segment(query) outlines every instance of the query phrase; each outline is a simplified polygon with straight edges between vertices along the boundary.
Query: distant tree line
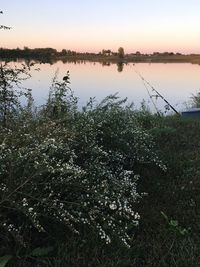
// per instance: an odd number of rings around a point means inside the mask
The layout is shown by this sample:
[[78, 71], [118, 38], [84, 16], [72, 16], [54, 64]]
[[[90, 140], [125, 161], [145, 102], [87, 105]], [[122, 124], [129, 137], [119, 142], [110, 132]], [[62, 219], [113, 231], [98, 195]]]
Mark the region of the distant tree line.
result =
[[0, 48], [0, 57], [3, 58], [21, 58], [19, 57], [26, 58], [31, 58], [52, 57], [57, 56], [58, 53], [56, 49], [50, 48], [39, 48], [31, 49], [27, 47], [23, 47], [25, 48], [23, 49], [18, 48], [14, 49]]
[[60, 52], [53, 48], [36, 48], [32, 49], [27, 47], [22, 48], [24, 49], [16, 48], [17, 49], [0, 48], [0, 58], [39, 58], [37, 59], [46, 58], [64, 57], [85, 56], [113, 56], [117, 56], [120, 58], [124, 58], [125, 54], [124, 55], [124, 50], [121, 46], [118, 50], [118, 52], [112, 52], [109, 48], [108, 50], [104, 49], [101, 52], [97, 53], [82, 52], [77, 52], [72, 50], [62, 49]]
[[22, 48], [24, 49], [16, 48], [17, 49], [0, 48], [0, 58], [49, 58], [62, 57], [69, 56], [67, 57], [81, 56], [96, 56], [100, 54], [85, 52], [86, 53], [77, 52], [72, 50], [62, 49], [60, 52], [53, 48], [37, 48], [31, 49], [27, 47]]
[[134, 53], [125, 54], [125, 52], [123, 47], [119, 47], [118, 51], [114, 52], [109, 49], [104, 49], [98, 53], [82, 52], [77, 52], [73, 50], [62, 49], [61, 51], [57, 51], [56, 49], [52, 48], [36, 48], [32, 49], [27, 47], [22, 48], [24, 49], [16, 48], [17, 49], [0, 48], [0, 58], [13, 59], [19, 58], [45, 60], [55, 59], [60, 57], [65, 58], [70, 58], [85, 59], [92, 58], [90, 59], [96, 58], [98, 59], [103, 57], [104, 58], [118, 58], [120, 61], [126, 59], [133, 57], [141, 58], [142, 57], [150, 57], [148, 56], [154, 57], [165, 56], [163, 57], [170, 56], [174, 56], [174, 55], [178, 56], [182, 55], [181, 53], [165, 52], [161, 53], [159, 52], [155, 52], [151, 54], [144, 54], [138, 51]]

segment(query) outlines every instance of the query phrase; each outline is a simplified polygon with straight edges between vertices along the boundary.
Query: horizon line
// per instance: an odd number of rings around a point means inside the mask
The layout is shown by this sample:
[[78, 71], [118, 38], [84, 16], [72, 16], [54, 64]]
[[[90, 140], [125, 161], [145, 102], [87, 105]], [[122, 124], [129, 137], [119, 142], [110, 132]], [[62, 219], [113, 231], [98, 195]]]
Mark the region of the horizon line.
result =
[[[15, 50], [17, 49], [22, 50], [28, 49], [32, 50], [37, 49], [53, 49], [57, 51], [58, 52], [62, 52], [62, 50], [64, 50], [79, 53], [84, 53], [97, 54], [102, 53], [103, 50], [108, 51], [110, 51], [110, 53], [116, 53], [119, 51], [114, 51], [108, 48], [108, 49], [103, 48], [98, 52], [92, 51], [90, 50], [80, 51], [66, 48], [58, 49], [55, 48], [50, 46], [41, 47], [37, 47], [31, 48], [27, 46], [23, 46], [23, 48], [18, 47], [12, 48], [4, 47], [0, 47], [0, 49]], [[148, 55], [156, 53], [160, 54], [169, 53], [169, 54], [172, 53], [175, 55], [177, 54], [186, 55], [200, 55], [200, 53], [193, 52], [187, 53], [180, 52], [176, 51], [170, 51], [172, 50], [162, 52], [157, 50], [156, 50], [152, 52], [142, 52], [139, 50], [135, 50], [135, 52], [124, 53], [127, 55], [131, 54], [135, 54], [137, 53], [143, 55]]]

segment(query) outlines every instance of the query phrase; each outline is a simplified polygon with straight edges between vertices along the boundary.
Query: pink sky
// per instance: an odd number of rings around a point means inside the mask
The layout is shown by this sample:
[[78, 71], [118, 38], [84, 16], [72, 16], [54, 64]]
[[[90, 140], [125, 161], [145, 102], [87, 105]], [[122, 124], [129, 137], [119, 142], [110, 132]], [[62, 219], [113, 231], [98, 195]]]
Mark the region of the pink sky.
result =
[[40, 47], [52, 47], [60, 50], [64, 48], [79, 51], [99, 52], [103, 49], [110, 49], [115, 52], [120, 46], [124, 47], [126, 53], [138, 51], [145, 53], [171, 51], [185, 53], [200, 53], [200, 0], [170, 0], [166, 1], [152, 0], [103, 0], [99, 1], [87, 0], [83, 1], [79, 0], [41, 0], [20, 0], [16, 1], [10, 0], [1, 0], [1, 9], [5, 12], [0, 17], [0, 24], [11, 25], [13, 30], [0, 32], [0, 47], [14, 48], [27, 46], [31, 48]]

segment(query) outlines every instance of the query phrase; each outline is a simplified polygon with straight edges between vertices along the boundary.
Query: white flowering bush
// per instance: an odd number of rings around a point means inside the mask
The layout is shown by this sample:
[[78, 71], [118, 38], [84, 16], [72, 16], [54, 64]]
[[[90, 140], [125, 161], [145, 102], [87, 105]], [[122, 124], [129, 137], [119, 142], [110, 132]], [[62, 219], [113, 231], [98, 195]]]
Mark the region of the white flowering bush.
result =
[[9, 123], [14, 123], [15, 116], [21, 111], [22, 107], [21, 103], [21, 99], [22, 97], [28, 100], [28, 102], [30, 101], [31, 97], [31, 90], [26, 88], [23, 88], [21, 84], [25, 80], [26, 80], [31, 77], [29, 72], [30, 68], [25, 65], [20, 66], [22, 67], [12, 66], [7, 63], [1, 63], [0, 66], [0, 123], [7, 127], [9, 127]]
[[[0, 135], [0, 229], [6, 236], [11, 237], [23, 246], [27, 246], [27, 242], [31, 242], [34, 235], [51, 236], [61, 229], [82, 235], [84, 229], [95, 231], [106, 244], [111, 243], [114, 237], [120, 240], [129, 247], [135, 230], [141, 218], [136, 209], [136, 204], [141, 196], [137, 192], [137, 182], [140, 176], [137, 170], [138, 165], [154, 164], [162, 169], [166, 169], [158, 158], [154, 150], [153, 142], [149, 134], [141, 128], [131, 107], [125, 105], [125, 101], [119, 101], [114, 95], [107, 98], [95, 107], [91, 101], [81, 112], [75, 106], [75, 102], [72, 98], [72, 106], [68, 105], [71, 100], [67, 102], [68, 107], [60, 120], [59, 113], [53, 116], [53, 106], [55, 102], [54, 98], [36, 118], [19, 120], [17, 126], [13, 129], [2, 128]], [[62, 102], [67, 96], [67, 87], [62, 97]], [[49, 114], [48, 106], [52, 107]]]

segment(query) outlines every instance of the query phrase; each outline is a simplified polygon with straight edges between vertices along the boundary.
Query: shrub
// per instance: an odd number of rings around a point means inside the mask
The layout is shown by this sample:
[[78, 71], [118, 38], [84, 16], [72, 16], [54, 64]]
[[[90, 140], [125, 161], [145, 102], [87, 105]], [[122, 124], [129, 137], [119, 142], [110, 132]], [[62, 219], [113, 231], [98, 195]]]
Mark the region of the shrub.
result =
[[200, 106], [200, 92], [196, 93], [198, 94], [192, 96], [192, 106], [196, 108], [199, 108]]
[[[159, 159], [154, 150], [154, 144], [151, 137], [140, 125], [131, 106], [126, 106], [126, 100], [120, 100], [115, 96], [109, 96], [96, 106], [90, 101], [80, 112], [77, 107], [76, 102], [66, 82], [56, 82], [56, 86], [46, 106], [34, 117], [25, 117], [21, 118], [19, 113], [16, 126], [9, 129], [2, 127], [0, 135], [0, 228], [9, 240], [14, 239], [19, 246], [26, 247], [34, 246], [35, 239], [39, 240], [39, 235], [58, 239], [63, 233], [67, 235], [70, 231], [81, 236], [84, 229], [96, 232], [103, 241], [107, 244], [116, 238], [129, 247], [134, 235], [135, 228], [138, 224], [140, 217], [136, 209], [136, 204], [141, 196], [137, 193], [137, 181], [140, 176], [138, 172], [138, 165], [143, 166], [154, 164], [165, 171], [165, 167]], [[53, 107], [67, 107], [63, 112], [53, 109]]]
[[30, 74], [28, 68], [24, 65], [23, 64], [21, 68], [15, 67], [17, 66], [13, 67], [6, 63], [0, 65], [0, 121], [3, 125], [7, 127], [14, 122], [14, 118], [15, 119], [22, 108], [21, 101], [20, 97], [25, 97], [30, 100], [31, 94], [31, 90], [29, 89], [23, 88], [21, 85], [22, 82], [30, 77]]

